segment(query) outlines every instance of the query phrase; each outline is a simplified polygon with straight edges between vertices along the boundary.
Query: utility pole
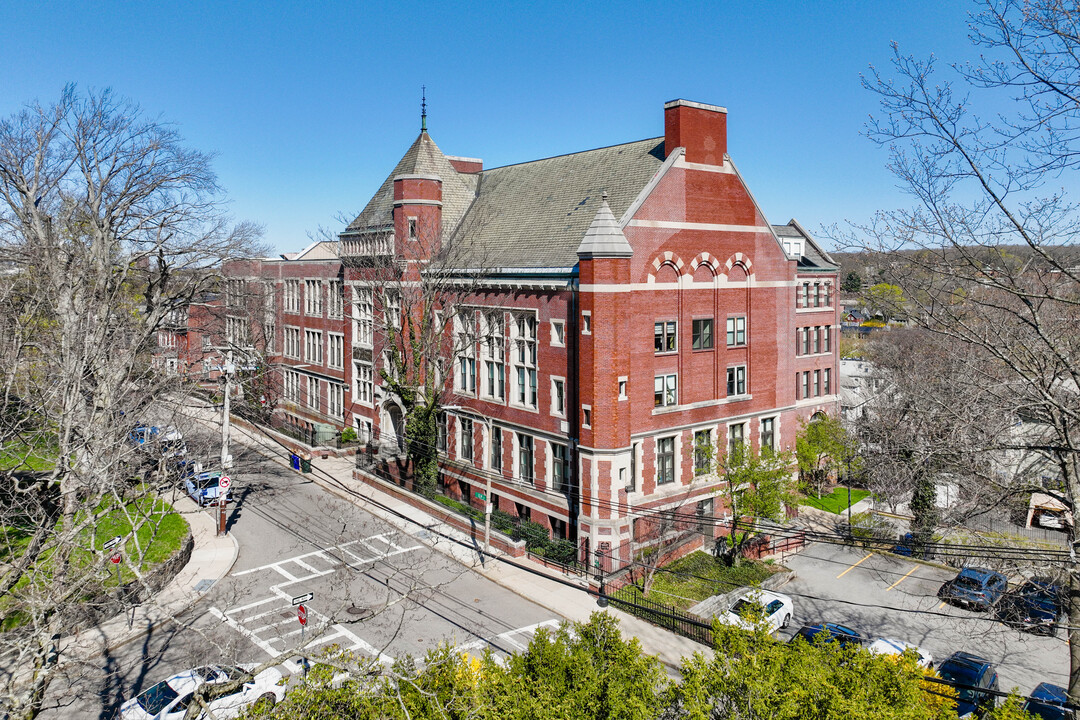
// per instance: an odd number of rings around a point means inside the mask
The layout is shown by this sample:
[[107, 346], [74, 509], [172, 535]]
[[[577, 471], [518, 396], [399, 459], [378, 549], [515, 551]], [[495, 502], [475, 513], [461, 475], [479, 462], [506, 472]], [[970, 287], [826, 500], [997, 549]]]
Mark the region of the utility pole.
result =
[[[234, 367], [233, 362], [233, 352], [229, 349], [223, 369], [225, 380], [222, 414], [221, 472], [223, 477], [231, 464], [230, 443], [230, 416], [231, 378]], [[223, 536], [227, 533], [226, 489], [219, 486], [218, 497], [219, 516], [218, 529], [218, 535]]]
[[492, 472], [487, 472], [486, 477], [485, 506], [484, 541], [485, 551], [490, 554], [490, 530], [492, 510], [493, 510], [491, 498], [492, 486]]

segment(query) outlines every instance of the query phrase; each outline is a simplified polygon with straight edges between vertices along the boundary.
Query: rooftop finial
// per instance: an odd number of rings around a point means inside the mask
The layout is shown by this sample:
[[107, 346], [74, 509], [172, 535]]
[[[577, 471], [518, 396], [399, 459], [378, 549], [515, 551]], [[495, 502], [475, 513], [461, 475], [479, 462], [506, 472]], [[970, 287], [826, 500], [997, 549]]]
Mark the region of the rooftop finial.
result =
[[427, 131], [426, 120], [426, 86], [422, 86], [422, 100], [421, 113], [422, 125], [421, 129], [423, 133]]

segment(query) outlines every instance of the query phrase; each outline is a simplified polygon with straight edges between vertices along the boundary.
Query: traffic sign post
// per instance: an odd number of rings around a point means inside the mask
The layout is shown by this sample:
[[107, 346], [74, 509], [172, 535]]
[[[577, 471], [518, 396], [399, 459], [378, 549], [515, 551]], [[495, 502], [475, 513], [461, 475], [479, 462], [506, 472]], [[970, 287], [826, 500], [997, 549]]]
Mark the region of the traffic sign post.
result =
[[308, 663], [306, 656], [305, 637], [305, 633], [307, 621], [307, 610], [305, 604], [298, 604], [297, 614], [298, 620], [301, 626], [301, 645], [302, 661], [304, 676], [307, 677]]
[[116, 551], [111, 555], [110, 560], [114, 565], [116, 569], [118, 587], [121, 583], [120, 564], [122, 560], [122, 555], [120, 551]]
[[219, 478], [218, 489], [219, 520], [218, 535], [222, 536], [227, 533], [226, 524], [227, 524], [226, 511], [226, 499], [230, 485], [231, 487], [231, 479], [224, 475]]

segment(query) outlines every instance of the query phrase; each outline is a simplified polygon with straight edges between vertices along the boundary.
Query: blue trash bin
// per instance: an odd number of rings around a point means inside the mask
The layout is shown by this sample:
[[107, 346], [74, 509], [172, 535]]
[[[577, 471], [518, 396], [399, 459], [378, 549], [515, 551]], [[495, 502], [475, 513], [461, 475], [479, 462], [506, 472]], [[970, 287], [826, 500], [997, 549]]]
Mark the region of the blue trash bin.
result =
[[293, 453], [290, 456], [291, 465], [292, 469], [299, 471], [301, 468], [300, 462], [300, 458], [298, 454]]

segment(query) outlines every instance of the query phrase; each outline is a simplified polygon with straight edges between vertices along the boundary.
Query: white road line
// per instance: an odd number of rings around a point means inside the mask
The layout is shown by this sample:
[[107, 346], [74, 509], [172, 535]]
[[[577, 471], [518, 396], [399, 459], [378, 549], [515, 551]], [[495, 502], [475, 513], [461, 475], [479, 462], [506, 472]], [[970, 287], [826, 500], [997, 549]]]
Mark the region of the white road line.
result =
[[225, 614], [229, 615], [241, 612], [278, 599], [276, 596], [275, 597], [267, 598], [236, 608], [231, 609], [226, 611]]
[[[240, 634], [248, 639], [265, 652], [272, 658], [277, 657], [280, 653], [273, 648], [269, 643], [263, 640], [226, 615], [215, 607], [211, 607], [208, 611], [229, 625]], [[300, 666], [291, 660], [287, 660], [281, 664], [286, 667], [291, 673], [295, 674], [300, 671]]]
[[282, 575], [287, 580], [291, 582], [295, 582], [298, 578], [282, 568], [279, 564], [275, 564], [270, 566], [270, 568]]
[[515, 641], [511, 640], [511, 636], [516, 635], [530, 633], [535, 633], [540, 627], [549, 627], [554, 628], [558, 626], [558, 621], [551, 619], [523, 627], [510, 630], [490, 638], [479, 638], [464, 644], [454, 646], [457, 650], [468, 651], [481, 648], [485, 645], [493, 644], [498, 641], [504, 641], [516, 646], [521, 645]]
[[333, 571], [331, 570], [320, 570], [307, 563], [300, 559], [298, 559], [291, 561], [296, 564], [306, 569], [317, 576], [325, 575]]

